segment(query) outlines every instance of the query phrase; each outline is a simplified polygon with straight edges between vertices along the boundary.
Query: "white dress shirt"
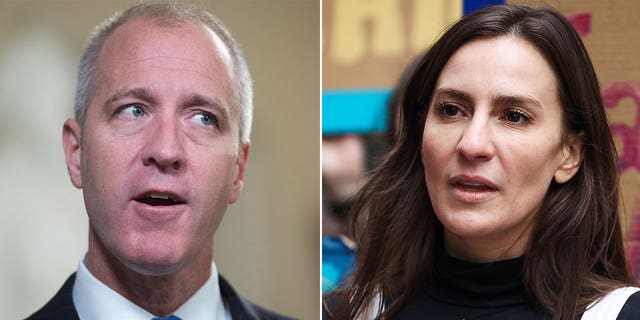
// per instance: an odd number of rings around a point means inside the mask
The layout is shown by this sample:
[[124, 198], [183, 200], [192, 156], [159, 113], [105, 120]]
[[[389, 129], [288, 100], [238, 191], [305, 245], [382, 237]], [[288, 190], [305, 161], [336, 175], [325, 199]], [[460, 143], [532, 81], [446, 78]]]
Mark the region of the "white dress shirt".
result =
[[[91, 274], [82, 259], [79, 264], [72, 294], [75, 307], [81, 320], [111, 320], [116, 319], [139, 320], [150, 320], [156, 316], [150, 313], [134, 303], [128, 300], [101, 282]], [[212, 262], [212, 270], [209, 278], [200, 289], [172, 314], [183, 320], [201, 320], [220, 319], [231, 320], [231, 315], [225, 307], [220, 294], [216, 264]]]

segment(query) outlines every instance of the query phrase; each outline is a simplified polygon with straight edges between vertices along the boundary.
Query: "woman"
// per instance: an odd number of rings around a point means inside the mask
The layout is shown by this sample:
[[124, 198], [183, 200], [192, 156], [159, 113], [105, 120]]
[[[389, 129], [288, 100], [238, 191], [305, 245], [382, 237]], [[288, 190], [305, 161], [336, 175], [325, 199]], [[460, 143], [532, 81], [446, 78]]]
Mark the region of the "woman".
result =
[[412, 319], [428, 317], [435, 319], [565, 319], [592, 318], [629, 319], [640, 310], [640, 293], [629, 285], [631, 280], [626, 263], [618, 210], [618, 188], [617, 155], [607, 123], [596, 75], [580, 38], [566, 19], [554, 10], [505, 5], [487, 8], [465, 17], [453, 26], [433, 45], [417, 66], [404, 91], [400, 113], [399, 138], [387, 159], [375, 171], [356, 199], [352, 221], [360, 248], [355, 274], [344, 290], [329, 298], [331, 308], [326, 315], [336, 319]]

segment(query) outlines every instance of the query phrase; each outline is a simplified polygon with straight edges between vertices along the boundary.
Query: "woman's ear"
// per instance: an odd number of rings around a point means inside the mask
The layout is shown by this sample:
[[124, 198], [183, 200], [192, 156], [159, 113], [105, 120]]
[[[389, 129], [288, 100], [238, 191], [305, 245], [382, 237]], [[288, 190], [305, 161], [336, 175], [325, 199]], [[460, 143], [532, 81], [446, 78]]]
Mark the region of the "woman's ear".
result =
[[562, 146], [562, 161], [554, 175], [555, 182], [559, 184], [567, 183], [577, 172], [582, 161], [582, 152], [584, 137], [584, 132], [579, 133], [570, 135], [566, 144]]

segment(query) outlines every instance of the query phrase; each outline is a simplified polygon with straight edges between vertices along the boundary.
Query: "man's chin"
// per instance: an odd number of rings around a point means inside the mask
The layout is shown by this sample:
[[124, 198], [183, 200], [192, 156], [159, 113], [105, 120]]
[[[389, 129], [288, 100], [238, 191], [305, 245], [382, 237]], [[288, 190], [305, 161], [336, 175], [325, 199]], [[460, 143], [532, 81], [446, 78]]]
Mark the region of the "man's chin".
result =
[[136, 259], [133, 261], [126, 262], [125, 265], [130, 269], [140, 274], [148, 276], [163, 276], [173, 274], [177, 272], [180, 268], [182, 264], [182, 260], [177, 260], [177, 261], [166, 259], [151, 259], [148, 258], [144, 259]]
[[138, 247], [129, 252], [122, 252], [123, 254], [119, 260], [129, 269], [143, 275], [152, 276], [162, 276], [176, 273], [187, 264], [187, 256], [179, 248], [159, 247]]

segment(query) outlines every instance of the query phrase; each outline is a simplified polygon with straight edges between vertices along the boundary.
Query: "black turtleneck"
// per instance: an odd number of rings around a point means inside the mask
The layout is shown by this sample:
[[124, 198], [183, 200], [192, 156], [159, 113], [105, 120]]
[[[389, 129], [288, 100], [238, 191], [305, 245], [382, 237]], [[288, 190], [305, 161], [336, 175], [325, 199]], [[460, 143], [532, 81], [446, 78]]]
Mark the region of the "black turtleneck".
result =
[[[521, 271], [524, 263], [524, 257], [488, 263], [473, 263], [461, 260], [448, 256], [440, 246], [436, 246], [432, 281], [424, 284], [394, 319], [404, 320], [413, 319], [463, 319], [467, 320], [482, 319], [503, 320], [522, 319], [527, 320], [550, 319], [551, 317], [535, 305], [526, 295]], [[640, 291], [630, 297], [617, 317], [613, 314], [611, 319], [623, 320], [640, 319]]]
[[397, 319], [421, 319], [427, 316], [431, 319], [464, 319], [468, 320], [477, 319], [546, 319], [550, 317], [534, 306], [526, 296], [521, 272], [524, 261], [524, 257], [489, 263], [473, 263], [453, 258], [444, 253], [441, 247], [437, 246], [434, 258], [433, 276], [430, 283], [424, 284], [398, 315]]

